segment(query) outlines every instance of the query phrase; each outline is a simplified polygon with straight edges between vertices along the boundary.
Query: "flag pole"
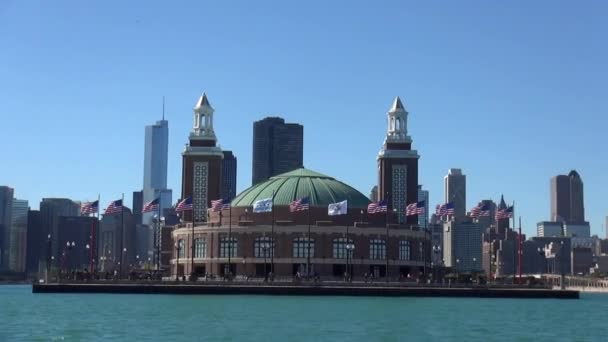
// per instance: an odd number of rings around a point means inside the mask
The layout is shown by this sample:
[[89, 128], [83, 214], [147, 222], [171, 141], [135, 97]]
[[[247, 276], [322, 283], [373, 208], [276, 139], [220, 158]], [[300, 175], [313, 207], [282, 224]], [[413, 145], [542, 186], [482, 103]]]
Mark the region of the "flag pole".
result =
[[275, 211], [274, 204], [275, 190], [273, 190], [272, 195], [272, 206], [271, 208], [272, 212], [271, 233], [271, 272], [273, 276], [271, 277], [271, 281], [273, 280], [274, 274], [274, 261], [275, 241], [274, 231]]
[[194, 223], [194, 213], [192, 209], [192, 223], [191, 234], [192, 238], [191, 243], [192, 243], [191, 250], [191, 271], [190, 269], [191, 279], [194, 275], [194, 261], [195, 247], [194, 228], [195, 224]]
[[386, 200], [387, 208], [385, 218], [386, 233], [385, 254], [386, 267], [385, 274], [387, 284], [389, 281], [389, 260], [388, 256], [389, 236], [389, 209], [393, 210], [392, 209], [392, 208], [389, 204], [389, 199], [388, 201], [389, 194], [390, 193], [386, 192]]
[[121, 202], [121, 217], [120, 238], [120, 257], [119, 276], [119, 280], [122, 276], [122, 270], [124, 262], [124, 255], [123, 251], [124, 245], [124, 193], [122, 193]]
[[518, 245], [518, 261], [519, 281], [519, 285], [522, 285], [522, 256], [523, 258], [522, 251], [522, 242], [521, 223], [521, 216], [519, 216], [519, 226]]
[[309, 194], [308, 201], [308, 207], [307, 211], [308, 211], [307, 215], [308, 223], [308, 227], [307, 248], [307, 279], [310, 275], [311, 263], [311, 252], [310, 248], [311, 238], [311, 220], [310, 222], [311, 198]]
[[[231, 233], [232, 235], [231, 226], [231, 206], [229, 209], [229, 219], [228, 238], [228, 276], [230, 276], [231, 270], [231, 262], [232, 244], [232, 238]], [[221, 205], [223, 206], [223, 203], [224, 199], [222, 199], [222, 201]], [[222, 211], [220, 211], [221, 215]]]
[[155, 243], [154, 250], [155, 262], [156, 270], [160, 272], [160, 246], [161, 224], [161, 202], [160, 197], [159, 195], [158, 212], [157, 228], [154, 234], [154, 239]]

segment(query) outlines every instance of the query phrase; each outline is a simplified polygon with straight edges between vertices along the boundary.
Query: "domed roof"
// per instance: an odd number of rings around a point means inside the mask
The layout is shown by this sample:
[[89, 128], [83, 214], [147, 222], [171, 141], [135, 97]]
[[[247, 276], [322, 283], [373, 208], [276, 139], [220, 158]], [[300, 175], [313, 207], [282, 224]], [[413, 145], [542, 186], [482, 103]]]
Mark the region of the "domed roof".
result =
[[272, 197], [274, 191], [274, 205], [281, 206], [287, 206], [294, 200], [305, 197], [310, 197], [310, 206], [315, 207], [325, 207], [331, 203], [347, 200], [349, 208], [366, 208], [370, 202], [366, 196], [348, 185], [333, 178], [304, 168], [300, 168], [289, 172], [272, 177], [266, 181], [255, 185], [245, 190], [233, 199], [232, 204], [233, 207], [247, 207], [252, 206], [255, 201]]

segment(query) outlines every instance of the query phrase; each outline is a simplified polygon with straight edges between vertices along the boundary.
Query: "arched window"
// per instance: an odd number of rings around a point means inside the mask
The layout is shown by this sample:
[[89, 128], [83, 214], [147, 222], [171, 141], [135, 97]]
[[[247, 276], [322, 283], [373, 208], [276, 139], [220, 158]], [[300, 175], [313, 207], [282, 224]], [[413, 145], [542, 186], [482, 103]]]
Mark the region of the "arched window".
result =
[[314, 239], [310, 239], [304, 237], [293, 239], [293, 258], [309, 258], [309, 249], [310, 251], [310, 257], [313, 258], [314, 256]]
[[185, 242], [183, 239], [179, 239], [181, 240], [178, 240], [178, 246], [179, 258], [184, 258], [185, 256]]
[[375, 260], [373, 259], [378, 260], [385, 259], [386, 257], [386, 245], [384, 240], [378, 239], [371, 239], [370, 242], [369, 248], [370, 252], [370, 259]]
[[[353, 240], [349, 238], [349, 240], [343, 237], [341, 238], [337, 238], [333, 240], [333, 258], [338, 259], [345, 259], [347, 255], [347, 244], [353, 244]], [[349, 250], [349, 256], [353, 257], [352, 256], [352, 250]]]
[[400, 240], [399, 243], [399, 260], [411, 260], [411, 242], [408, 240]]
[[261, 237], [257, 237], [254, 242], [254, 256], [257, 258], [269, 258], [273, 255], [275, 246], [270, 237], [263, 236]]
[[237, 253], [237, 238], [232, 236], [230, 240], [229, 241], [228, 237], [222, 237], [220, 241], [220, 258], [227, 258], [229, 254], [231, 258], [232, 257], [236, 257]]
[[204, 238], [198, 238], [194, 240], [195, 248], [195, 258], [205, 258], [206, 256], [206, 239]]

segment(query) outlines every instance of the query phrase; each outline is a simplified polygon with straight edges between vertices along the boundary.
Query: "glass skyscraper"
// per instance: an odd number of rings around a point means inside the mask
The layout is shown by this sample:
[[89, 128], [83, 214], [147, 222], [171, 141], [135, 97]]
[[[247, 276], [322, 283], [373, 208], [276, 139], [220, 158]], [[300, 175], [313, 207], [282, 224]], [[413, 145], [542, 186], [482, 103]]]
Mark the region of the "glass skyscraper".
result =
[[[154, 124], [145, 127], [144, 166], [143, 195], [143, 202], [144, 204], [160, 196], [161, 198], [161, 213], [166, 208], [170, 208], [172, 204], [172, 191], [167, 188], [168, 147], [168, 121], [163, 119], [158, 121]], [[142, 223], [146, 224], [150, 223], [154, 215], [153, 213], [147, 213], [142, 216]]]

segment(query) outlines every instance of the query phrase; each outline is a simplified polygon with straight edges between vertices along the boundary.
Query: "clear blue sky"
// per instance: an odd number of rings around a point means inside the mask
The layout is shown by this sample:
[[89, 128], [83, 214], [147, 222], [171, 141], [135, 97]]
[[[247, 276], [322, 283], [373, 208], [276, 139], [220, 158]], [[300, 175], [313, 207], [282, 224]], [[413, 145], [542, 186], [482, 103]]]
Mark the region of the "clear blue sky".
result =
[[181, 152], [191, 126], [193, 104], [204, 90], [216, 110], [215, 129], [222, 147], [233, 150], [238, 158], [238, 190], [250, 186], [252, 121], [274, 114], [305, 126], [305, 166], [341, 179], [367, 194], [377, 180], [375, 158], [385, 135], [386, 113], [394, 96], [400, 95], [409, 113], [409, 131], [420, 154], [420, 183], [429, 190], [432, 205], [443, 199], [443, 177], [449, 167], [461, 167], [467, 176], [467, 208], [484, 198], [516, 200], [516, 216], [522, 215], [526, 233], [535, 233], [535, 223], [549, 218], [549, 177], [576, 169], [584, 180], [586, 214], [597, 234], [608, 212], [607, 193], [608, 145], [606, 141], [608, 105], [608, 5], [601, 1], [442, 1], [408, 2], [330, 1], [283, 2], [123, 1], [31, 1], [1, 0], [0, 5], [0, 184], [14, 186], [16, 197], [28, 199], [34, 209], [42, 197], [67, 197], [78, 200], [94, 199], [101, 192], [103, 205], [125, 193], [130, 204], [130, 192], [142, 188], [144, 127], [160, 118], [162, 97], [166, 96], [170, 135], [169, 158], [169, 184], [178, 198], [181, 184]]

